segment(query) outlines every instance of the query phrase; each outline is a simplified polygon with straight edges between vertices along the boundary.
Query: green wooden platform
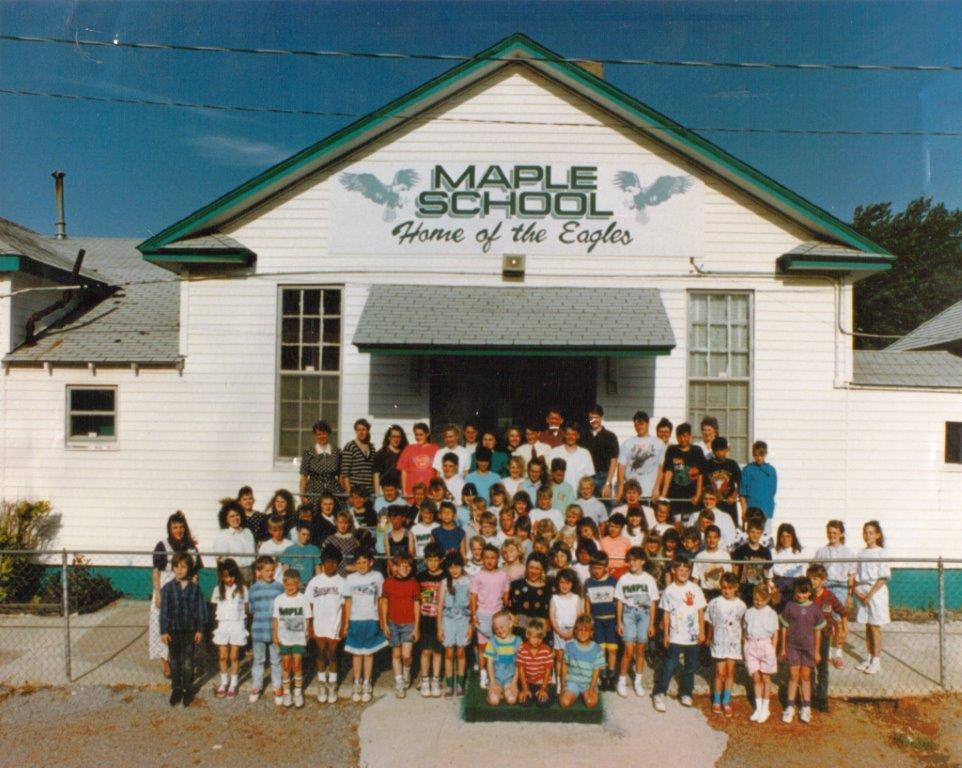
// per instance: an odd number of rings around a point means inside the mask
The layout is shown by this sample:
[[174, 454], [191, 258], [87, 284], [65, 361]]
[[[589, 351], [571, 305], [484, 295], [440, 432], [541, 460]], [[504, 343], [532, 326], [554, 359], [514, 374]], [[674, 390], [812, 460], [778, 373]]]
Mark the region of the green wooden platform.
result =
[[480, 688], [478, 676], [471, 675], [468, 679], [466, 693], [462, 701], [462, 718], [466, 722], [554, 722], [596, 725], [604, 721], [604, 696], [595, 709], [588, 709], [581, 700], [569, 708], [562, 708], [556, 701], [551, 707], [544, 709], [535, 706], [525, 707], [518, 705], [509, 706], [503, 703], [496, 707], [488, 705], [485, 698], [486, 692]]

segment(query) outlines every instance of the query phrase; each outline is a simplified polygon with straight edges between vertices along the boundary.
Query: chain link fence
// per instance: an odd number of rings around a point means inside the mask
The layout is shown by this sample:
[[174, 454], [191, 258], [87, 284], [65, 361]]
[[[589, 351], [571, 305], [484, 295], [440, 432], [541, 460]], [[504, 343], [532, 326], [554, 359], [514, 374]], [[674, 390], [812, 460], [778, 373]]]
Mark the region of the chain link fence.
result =
[[[151, 608], [156, 577], [153, 551], [74, 551], [44, 552], [0, 550], [0, 685], [62, 685], [72, 683], [118, 685], [141, 685], [163, 683]], [[865, 627], [855, 622], [854, 606], [842, 658], [844, 667], [830, 669], [829, 693], [833, 697], [882, 699], [962, 691], [962, 560], [898, 560], [890, 561], [889, 599], [892, 622], [883, 628], [882, 672], [865, 675], [855, 667], [866, 659]], [[202, 593], [208, 598], [216, 587], [215, 554], [203, 553], [205, 567], [197, 574]], [[195, 666], [207, 676], [215, 674], [217, 653], [208, 632]], [[705, 649], [696, 690], [707, 691], [711, 679], [710, 656]], [[646, 675], [660, 665], [659, 652], [653, 646]], [[743, 667], [735, 684], [752, 687]]]

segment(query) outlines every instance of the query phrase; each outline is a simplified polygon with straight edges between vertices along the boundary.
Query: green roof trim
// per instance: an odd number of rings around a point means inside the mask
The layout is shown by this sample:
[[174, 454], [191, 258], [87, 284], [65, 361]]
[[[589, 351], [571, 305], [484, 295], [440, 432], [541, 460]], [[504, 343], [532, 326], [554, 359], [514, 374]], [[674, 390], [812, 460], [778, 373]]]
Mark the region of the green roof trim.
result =
[[226, 264], [244, 266], [249, 266], [253, 264], [256, 257], [252, 251], [235, 251], [213, 252], [209, 250], [199, 250], [195, 251], [187, 250], [160, 250], [142, 255], [145, 261], [156, 264]]
[[0, 272], [16, 272], [20, 270], [20, 266], [21, 260], [19, 256], [3, 255], [0, 258]]
[[395, 347], [357, 344], [359, 350], [365, 353], [399, 356], [464, 356], [468, 357], [487, 356], [532, 357], [652, 357], [671, 354], [672, 347], [655, 347], [637, 348], [617, 347], [609, 348], [596, 346], [586, 347], [513, 346], [456, 347], [436, 346], [399, 346]]
[[271, 186], [281, 187], [295, 173], [309, 164], [316, 164], [318, 170], [329, 156], [352, 141], [361, 143], [389, 120], [405, 112], [420, 110], [431, 96], [485, 69], [493, 71], [512, 62], [503, 61], [507, 56], [534, 65], [541, 64], [555, 74], [591, 92], [609, 112], [624, 114], [658, 130], [653, 139], [690, 157], [715, 173], [732, 181], [777, 209], [781, 206], [807, 225], [861, 251], [874, 255], [892, 255], [831, 214], [700, 136], [577, 65], [565, 60], [521, 33], [515, 33], [422, 85], [258, 175], [140, 244], [137, 249], [146, 254], [209, 226], [215, 218], [234, 215], [251, 197]]
[[784, 254], [777, 259], [777, 266], [780, 273], [817, 272], [885, 271], [891, 268], [895, 257], [873, 254], [863, 259], [854, 260], [850, 257], [822, 255], [800, 255]]

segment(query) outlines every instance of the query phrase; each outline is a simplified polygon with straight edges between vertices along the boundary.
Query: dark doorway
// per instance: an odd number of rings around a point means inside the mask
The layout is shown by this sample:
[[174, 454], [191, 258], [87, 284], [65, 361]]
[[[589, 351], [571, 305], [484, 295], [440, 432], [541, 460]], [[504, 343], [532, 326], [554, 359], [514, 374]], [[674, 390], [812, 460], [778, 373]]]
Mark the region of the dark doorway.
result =
[[449, 422], [461, 425], [470, 420], [476, 422], [481, 429], [499, 432], [510, 423], [524, 424], [533, 422], [542, 425], [549, 406], [559, 406], [566, 421], [585, 422], [588, 408], [596, 402], [597, 359], [584, 357], [509, 357], [439, 356], [429, 358], [430, 415], [432, 425], [439, 427]]

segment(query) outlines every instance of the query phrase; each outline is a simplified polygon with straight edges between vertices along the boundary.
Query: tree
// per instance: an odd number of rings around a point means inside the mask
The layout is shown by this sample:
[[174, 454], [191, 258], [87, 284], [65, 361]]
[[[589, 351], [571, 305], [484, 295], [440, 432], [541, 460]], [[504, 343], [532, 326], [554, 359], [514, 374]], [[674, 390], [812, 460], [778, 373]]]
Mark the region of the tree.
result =
[[[892, 214], [891, 203], [877, 203], [856, 207], [852, 223], [855, 229], [898, 257], [891, 269], [857, 283], [855, 289], [855, 328], [858, 333], [893, 335], [904, 335], [943, 310], [962, 299], [962, 210], [949, 210], [941, 203], [933, 206], [931, 198], [918, 198], [907, 205], [904, 211]], [[858, 348], [881, 348], [887, 346], [892, 339], [856, 338]]]

